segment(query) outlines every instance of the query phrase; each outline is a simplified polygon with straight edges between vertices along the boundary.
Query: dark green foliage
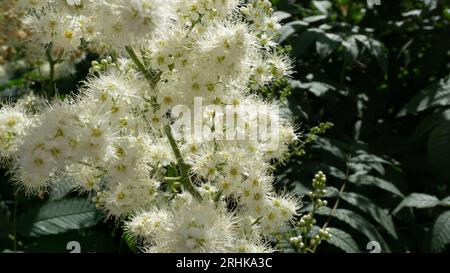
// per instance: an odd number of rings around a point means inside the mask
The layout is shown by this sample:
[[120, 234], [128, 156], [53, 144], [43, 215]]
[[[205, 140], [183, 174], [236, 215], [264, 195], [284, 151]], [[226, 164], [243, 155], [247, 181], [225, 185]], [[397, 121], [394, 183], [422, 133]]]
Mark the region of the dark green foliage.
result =
[[[280, 0], [273, 1], [284, 16], [280, 39], [284, 45], [292, 48], [291, 54], [295, 57], [295, 74], [290, 83], [290, 92], [282, 90], [280, 97], [304, 132], [322, 122], [330, 121], [335, 125], [306, 148], [306, 154], [293, 155], [277, 173], [280, 183], [302, 195], [310, 191], [309, 178], [320, 169], [328, 176], [329, 206], [318, 211], [332, 228], [333, 239], [328, 240], [329, 246], [321, 245], [317, 251], [337, 251], [336, 247], [346, 252], [370, 251], [369, 241], [378, 241], [382, 252], [430, 252], [449, 251], [448, 200], [450, 193], [450, 80], [450, 23], [448, 13], [450, 1], [382, 1], [381, 6], [368, 7], [366, 1], [299, 1]], [[305, 202], [304, 212], [312, 208]], [[332, 209], [338, 199], [336, 210]]]

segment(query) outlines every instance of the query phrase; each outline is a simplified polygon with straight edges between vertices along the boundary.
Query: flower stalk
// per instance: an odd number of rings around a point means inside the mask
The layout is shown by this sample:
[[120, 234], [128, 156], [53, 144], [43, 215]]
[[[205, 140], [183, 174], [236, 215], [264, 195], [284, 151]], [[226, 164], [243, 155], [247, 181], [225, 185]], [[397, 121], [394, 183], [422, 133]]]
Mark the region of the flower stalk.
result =
[[[185, 163], [175, 139], [173, 136], [171, 126], [167, 124], [164, 128], [165, 133], [168, 139], [173, 152], [176, 158], [181, 177], [180, 176], [180, 181], [184, 188], [190, 192], [197, 200], [201, 200], [202, 198], [200, 194], [195, 187], [190, 177], [189, 172], [189, 168], [186, 163]], [[156, 82], [152, 74], [149, 69], [147, 69], [134, 50], [131, 46], [126, 46], [125, 48], [129, 56], [141, 72], [150, 83]]]
[[54, 96], [56, 93], [55, 80], [54, 82], [55, 72], [55, 66], [57, 62], [57, 61], [53, 59], [52, 54], [52, 50], [53, 46], [51, 44], [47, 47], [46, 51], [46, 55], [49, 63], [49, 80], [48, 78], [49, 84], [49, 95]]

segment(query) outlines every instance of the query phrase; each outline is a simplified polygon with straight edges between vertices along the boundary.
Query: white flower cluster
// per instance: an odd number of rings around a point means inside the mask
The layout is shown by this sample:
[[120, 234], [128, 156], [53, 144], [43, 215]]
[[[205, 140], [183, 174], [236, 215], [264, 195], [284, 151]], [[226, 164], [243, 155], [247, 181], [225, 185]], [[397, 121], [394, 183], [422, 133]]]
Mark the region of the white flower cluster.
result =
[[20, 105], [13, 107], [5, 105], [0, 109], [0, 156], [4, 158], [10, 157], [13, 153], [17, 151], [18, 147], [21, 143], [23, 137], [24, 137], [26, 128], [30, 125], [32, 121], [27, 115]]
[[106, 47], [110, 49], [123, 49], [123, 46], [131, 44], [142, 44], [152, 37], [157, 27], [162, 27], [175, 16], [173, 0], [47, 0], [43, 1], [19, 0], [19, 6], [30, 9], [29, 15], [24, 20], [25, 25], [33, 32], [32, 39], [42, 45], [47, 46], [52, 45], [56, 50], [60, 50], [69, 55], [85, 43], [89, 43], [96, 46], [98, 50], [102, 50]]
[[[288, 57], [278, 52], [275, 36], [279, 25], [268, 0], [252, 0], [245, 4], [232, 0], [198, 0], [162, 1], [156, 0], [108, 1], [72, 0], [27, 1], [33, 11], [24, 19], [32, 29], [34, 38], [43, 46], [50, 45], [70, 53], [85, 42], [93, 48], [105, 46], [120, 54], [126, 51], [129, 55], [94, 63], [91, 75], [77, 95], [63, 101], [56, 100], [34, 116], [17, 107], [5, 106], [0, 113], [0, 155], [9, 158], [18, 184], [31, 193], [42, 192], [55, 184], [60, 176], [70, 177], [82, 192], [96, 193], [94, 200], [98, 207], [117, 219], [126, 219], [127, 230], [144, 245], [144, 250], [151, 252], [263, 252], [272, 251], [265, 241], [266, 236], [285, 228], [297, 213], [299, 202], [293, 195], [276, 193], [272, 185], [274, 178], [271, 173], [273, 160], [282, 160], [290, 144], [296, 140], [294, 127], [273, 110], [272, 104], [259, 97], [255, 90], [278, 78], [289, 75], [291, 66]], [[280, 121], [278, 146], [269, 148], [266, 138], [251, 140], [230, 140], [216, 137], [199, 139], [182, 130], [173, 133], [182, 136], [178, 142], [174, 140], [170, 126], [178, 117], [170, 114], [174, 106], [181, 105], [191, 108], [196, 98], [218, 107], [231, 106], [236, 108], [233, 118], [242, 121], [236, 131], [245, 131], [250, 126]], [[215, 110], [203, 112], [200, 118], [215, 136], [226, 134], [231, 128], [214, 126]], [[239, 109], [246, 105], [267, 106], [268, 120], [261, 120], [258, 114]], [[138, 55], [131, 46], [140, 50]]]

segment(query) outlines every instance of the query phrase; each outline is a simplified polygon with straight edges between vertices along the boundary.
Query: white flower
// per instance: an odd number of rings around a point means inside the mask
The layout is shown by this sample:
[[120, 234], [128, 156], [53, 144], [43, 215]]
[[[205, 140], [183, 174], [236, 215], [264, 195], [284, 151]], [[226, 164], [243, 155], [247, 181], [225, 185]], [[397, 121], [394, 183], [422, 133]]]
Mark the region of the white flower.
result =
[[155, 233], [153, 243], [155, 244], [147, 248], [147, 252], [227, 252], [232, 248], [236, 235], [233, 228], [234, 222], [233, 217], [222, 208], [215, 205], [214, 202], [206, 201], [200, 203], [193, 201], [178, 209], [174, 208], [169, 210], [169, 215], [163, 229]]
[[103, 207], [110, 216], [119, 217], [125, 216], [150, 207], [155, 200], [160, 183], [155, 180], [146, 178], [136, 179], [131, 178], [120, 181], [116, 184], [111, 183], [108, 189], [102, 193], [104, 201], [102, 205]]
[[9, 157], [13, 153], [17, 151], [18, 147], [22, 144], [23, 138], [26, 133], [26, 128], [32, 124], [32, 119], [28, 117], [23, 109], [21, 109], [20, 105], [17, 107], [12, 107], [8, 105], [4, 105], [0, 110], [0, 155], [3, 157]]
[[166, 210], [157, 210], [153, 211], [136, 213], [130, 220], [126, 222], [125, 229], [133, 236], [146, 241], [151, 242], [157, 234], [161, 233], [162, 230], [166, 228], [168, 222], [169, 214]]
[[[27, 103], [22, 102], [14, 106], [5, 105], [0, 111], [0, 156], [11, 161], [15, 181], [29, 193], [41, 193], [56, 183], [61, 176], [67, 177], [79, 191], [94, 194], [96, 207], [118, 220], [130, 219], [125, 224], [127, 232], [141, 243], [147, 252], [273, 252], [267, 244], [267, 236], [286, 228], [297, 214], [300, 202], [293, 195], [277, 195], [274, 191], [272, 161], [282, 160], [290, 145], [297, 139], [294, 126], [280, 115], [274, 105], [261, 98], [256, 91], [274, 80], [291, 74], [292, 62], [286, 55], [279, 53], [275, 37], [280, 26], [268, 0], [251, 0], [245, 3], [235, 0], [121, 0], [99, 1], [86, 0], [46, 1], [19, 0], [20, 7], [32, 9], [23, 20], [31, 35], [30, 49], [40, 56], [50, 47], [53, 58], [63, 58], [54, 68], [55, 79], [72, 74], [76, 61], [66, 60], [83, 47], [102, 55], [108, 54], [116, 57], [98, 65], [99, 69], [93, 70], [77, 94], [61, 100], [56, 98], [45, 106], [33, 108], [33, 115], [23, 110]], [[163, 127], [176, 121], [174, 106], [182, 105], [191, 111], [198, 101], [201, 97], [202, 104], [215, 107], [187, 119], [202, 123], [202, 134], [211, 134], [200, 139], [186, 128], [178, 128], [176, 144], [170, 143]], [[125, 58], [124, 46], [132, 46], [153, 79], [151, 84], [135, 61]], [[186, 184], [186, 175], [194, 181], [192, 187], [200, 193], [201, 200], [195, 199]], [[42, 75], [49, 75], [50, 65], [40, 61]], [[216, 118], [225, 120], [229, 114], [234, 124], [215, 124]], [[258, 126], [280, 123], [278, 128], [262, 129]], [[216, 109], [231, 105], [232, 113], [221, 112]], [[0, 66], [0, 83], [8, 78]], [[278, 133], [273, 146], [270, 138], [274, 132]], [[186, 166], [180, 166], [180, 157], [184, 159]], [[224, 138], [228, 133], [236, 139]]]

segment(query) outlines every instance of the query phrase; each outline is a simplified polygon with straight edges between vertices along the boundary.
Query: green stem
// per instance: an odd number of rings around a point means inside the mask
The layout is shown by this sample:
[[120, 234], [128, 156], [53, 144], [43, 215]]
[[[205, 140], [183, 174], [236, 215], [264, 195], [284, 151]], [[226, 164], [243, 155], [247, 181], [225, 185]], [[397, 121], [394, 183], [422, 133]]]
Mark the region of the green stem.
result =
[[181, 179], [181, 177], [165, 177], [164, 180], [168, 182], [179, 182]]
[[49, 45], [46, 50], [46, 54], [49, 64], [50, 68], [49, 75], [49, 94], [50, 96], [54, 96], [56, 93], [55, 83], [54, 79], [55, 71], [55, 67], [56, 61], [53, 59], [51, 51], [52, 51], [52, 45]]
[[144, 75], [147, 80], [151, 82], [153, 82], [153, 78], [150, 72], [145, 66], [138, 56], [137, 55], [133, 48], [129, 46], [125, 46], [125, 49], [127, 53], [132, 60], [138, 68]]
[[166, 125], [164, 129], [167, 137], [174, 153], [178, 163], [178, 167], [181, 175], [181, 179], [180, 181], [186, 190], [187, 189], [197, 200], [201, 201], [202, 197], [193, 184], [189, 175], [189, 169], [187, 165], [185, 163], [177, 144], [173, 136], [172, 131], [170, 125]]
[[[339, 205], [341, 197], [346, 188], [347, 183], [349, 174], [349, 168], [347, 163], [346, 174], [346, 176], [344, 181], [339, 191], [338, 195], [331, 212], [326, 221], [322, 227], [322, 229], [323, 229], [327, 228], [330, 222], [332, 217], [335, 213]], [[312, 253], [315, 253], [317, 249], [318, 245], [317, 243], [312, 249]]]

